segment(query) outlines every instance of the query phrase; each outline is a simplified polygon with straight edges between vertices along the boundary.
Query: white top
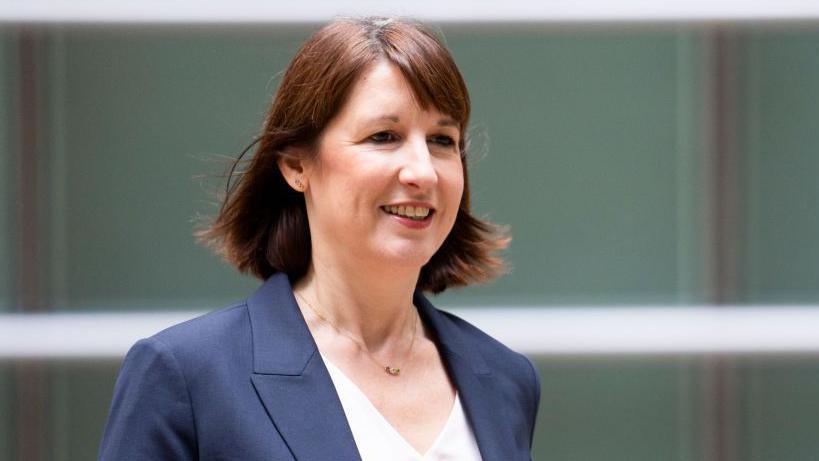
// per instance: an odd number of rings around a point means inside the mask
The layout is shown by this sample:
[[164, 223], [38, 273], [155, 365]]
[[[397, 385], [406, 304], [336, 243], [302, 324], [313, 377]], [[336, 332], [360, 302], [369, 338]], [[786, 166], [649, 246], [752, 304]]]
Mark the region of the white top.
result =
[[363, 461], [447, 461], [451, 460], [466, 461], [482, 461], [474, 435], [464, 412], [457, 391], [454, 404], [446, 423], [429, 449], [423, 454], [419, 453], [387, 420], [376, 408], [356, 384], [322, 354], [323, 360], [328, 370], [339, 397], [360, 454]]

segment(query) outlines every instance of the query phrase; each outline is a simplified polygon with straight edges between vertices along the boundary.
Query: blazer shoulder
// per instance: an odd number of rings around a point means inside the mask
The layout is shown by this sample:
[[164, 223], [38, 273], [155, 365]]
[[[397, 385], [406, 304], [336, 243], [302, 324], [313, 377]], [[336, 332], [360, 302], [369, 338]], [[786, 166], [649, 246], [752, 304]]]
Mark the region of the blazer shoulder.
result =
[[174, 356], [183, 368], [190, 366], [197, 368], [204, 366], [209, 362], [214, 365], [221, 361], [229, 361], [231, 356], [235, 356], [237, 350], [251, 349], [251, 330], [246, 302], [241, 302], [236, 304], [210, 312], [169, 327], [143, 340], [153, 343], [159, 343], [166, 352]]
[[465, 350], [479, 351], [492, 372], [505, 372], [516, 378], [531, 377], [533, 372], [537, 374], [531, 361], [524, 355], [515, 351], [466, 320], [452, 313], [435, 308], [436, 312], [444, 318], [456, 330]]
[[154, 334], [150, 338], [160, 342], [173, 349], [186, 345], [198, 346], [204, 343], [209, 343], [227, 334], [234, 334], [238, 330], [250, 327], [245, 325], [248, 321], [247, 305], [244, 301], [203, 314], [183, 322], [173, 325]]

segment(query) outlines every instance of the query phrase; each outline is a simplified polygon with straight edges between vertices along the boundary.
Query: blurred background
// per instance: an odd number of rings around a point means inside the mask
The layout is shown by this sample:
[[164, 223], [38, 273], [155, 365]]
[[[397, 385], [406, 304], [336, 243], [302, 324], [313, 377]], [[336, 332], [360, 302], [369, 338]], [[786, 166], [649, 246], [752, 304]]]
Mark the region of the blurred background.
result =
[[[400, 11], [425, 20], [442, 32], [469, 86], [473, 102], [471, 184], [476, 213], [510, 226], [514, 242], [505, 255], [513, 271], [494, 284], [446, 293], [433, 302], [463, 312], [529, 312], [541, 321], [526, 324], [533, 340], [524, 348], [540, 368], [543, 389], [534, 456], [544, 460], [801, 461], [819, 459], [819, 346], [737, 351], [704, 333], [701, 351], [655, 350], [649, 342], [621, 354], [612, 341], [557, 351], [549, 347], [549, 312], [578, 313], [574, 325], [582, 336], [584, 319], [635, 309], [688, 312], [748, 309], [749, 316], [798, 307], [809, 314], [819, 303], [819, 122], [819, 8], [791, 9], [761, 2], [722, 10], [696, 3], [668, 12], [602, 2], [560, 7], [462, 5], [434, 13], [430, 2]], [[246, 297], [259, 283], [229, 268], [191, 237], [199, 217], [213, 215], [226, 166], [255, 136], [280, 76], [301, 42], [321, 23], [342, 11], [321, 3], [284, 12], [247, 1], [225, 11], [209, 2], [179, 1], [173, 10], [138, 8], [133, 1], [116, 10], [104, 2], [12, 2], [0, 8], [0, 324], [9, 332], [25, 313], [28, 337], [56, 343], [52, 352], [0, 351], [0, 460], [94, 460], [124, 348], [61, 356], [65, 335], [95, 337], [114, 324], [127, 343], [153, 331], [129, 330], [128, 318], [210, 311]], [[44, 332], [37, 322], [48, 321], [49, 313], [86, 314], [87, 324]], [[797, 317], [767, 333], [788, 339], [790, 328], [812, 326]], [[109, 314], [136, 312], [146, 316], [118, 317]], [[675, 327], [659, 320], [656, 329]]]

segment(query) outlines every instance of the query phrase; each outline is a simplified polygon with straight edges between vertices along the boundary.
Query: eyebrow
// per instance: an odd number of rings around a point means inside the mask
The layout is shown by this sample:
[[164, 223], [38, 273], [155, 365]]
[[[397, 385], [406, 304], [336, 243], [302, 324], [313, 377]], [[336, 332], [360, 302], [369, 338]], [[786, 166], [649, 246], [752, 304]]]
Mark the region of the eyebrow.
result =
[[438, 126], [450, 126], [452, 127], [459, 128], [460, 124], [454, 120], [450, 118], [443, 118], [445, 119], [440, 119], [437, 123]]
[[388, 121], [395, 123], [399, 123], [400, 119], [397, 115], [384, 115], [376, 117], [366, 120], [365, 123], [367, 122], [371, 122]]
[[[396, 115], [391, 114], [379, 116], [364, 120], [361, 124], [363, 126], [373, 123], [384, 121], [388, 121], [394, 123], [400, 123], [400, 117]], [[450, 118], [443, 118], [439, 120], [435, 123], [439, 126], [445, 126], [459, 128], [459, 123], [454, 120]]]

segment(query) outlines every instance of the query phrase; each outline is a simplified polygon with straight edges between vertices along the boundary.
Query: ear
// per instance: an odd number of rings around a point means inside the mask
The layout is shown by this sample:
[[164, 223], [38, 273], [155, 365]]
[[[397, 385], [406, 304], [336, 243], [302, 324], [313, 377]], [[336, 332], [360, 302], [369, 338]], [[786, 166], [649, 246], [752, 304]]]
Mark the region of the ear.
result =
[[306, 178], [306, 155], [292, 148], [289, 148], [285, 151], [280, 152], [277, 160], [277, 164], [283, 177], [290, 187], [299, 192], [304, 192], [308, 186], [308, 182]]

